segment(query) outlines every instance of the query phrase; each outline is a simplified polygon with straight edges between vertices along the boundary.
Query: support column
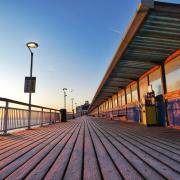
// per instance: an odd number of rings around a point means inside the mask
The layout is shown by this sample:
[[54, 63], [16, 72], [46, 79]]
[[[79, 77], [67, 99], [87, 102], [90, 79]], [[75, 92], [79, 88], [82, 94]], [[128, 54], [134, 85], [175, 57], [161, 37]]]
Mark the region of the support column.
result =
[[[161, 71], [162, 83], [163, 93], [163, 97], [167, 92], [167, 85], [166, 81], [165, 68], [164, 63], [162, 63], [161, 66]], [[167, 99], [166, 101], [164, 97], [164, 101], [165, 107], [164, 106], [165, 110], [165, 121], [167, 126], [169, 126], [170, 123], [169, 122], [167, 108], [167, 102], [168, 104]]]
[[141, 108], [140, 101], [141, 103], [140, 95], [140, 91], [139, 82], [139, 78], [137, 81], [137, 92], [138, 96], [139, 108], [139, 122], [142, 122], [142, 118], [141, 113], [142, 113]]
[[111, 96], [112, 106], [112, 111], [111, 112], [113, 117], [113, 110], [114, 106], [113, 102], [113, 98]]
[[97, 107], [98, 109], [98, 118], [99, 116], [99, 106]]
[[[126, 88], [124, 88], [125, 94], [125, 98], [126, 110], [126, 117], [127, 117], [127, 113], [128, 115], [127, 110], [127, 99]], [[127, 118], [127, 119], [128, 119], [129, 118]]]
[[117, 92], [117, 104], [118, 114], [119, 116], [119, 105], [120, 107], [119, 102], [119, 97]]
[[114, 107], [113, 101], [113, 98], [111, 96], [112, 106], [112, 111]]
[[132, 89], [130, 84], [130, 88], [131, 100], [131, 104], [132, 102]]

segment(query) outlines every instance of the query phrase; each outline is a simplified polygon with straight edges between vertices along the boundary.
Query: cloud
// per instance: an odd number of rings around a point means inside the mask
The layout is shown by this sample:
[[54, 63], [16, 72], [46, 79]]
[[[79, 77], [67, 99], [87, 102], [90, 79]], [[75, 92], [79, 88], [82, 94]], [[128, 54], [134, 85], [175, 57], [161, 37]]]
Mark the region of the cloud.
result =
[[123, 34], [118, 30], [114, 29], [110, 29], [110, 31], [118, 34]]

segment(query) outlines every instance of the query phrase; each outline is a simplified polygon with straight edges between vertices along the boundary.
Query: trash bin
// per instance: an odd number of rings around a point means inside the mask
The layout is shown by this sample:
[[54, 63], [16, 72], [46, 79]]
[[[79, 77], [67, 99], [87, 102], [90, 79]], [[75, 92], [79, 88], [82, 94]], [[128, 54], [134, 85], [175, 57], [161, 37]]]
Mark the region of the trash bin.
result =
[[67, 121], [66, 116], [66, 109], [60, 109], [61, 118], [61, 122], [66, 122]]

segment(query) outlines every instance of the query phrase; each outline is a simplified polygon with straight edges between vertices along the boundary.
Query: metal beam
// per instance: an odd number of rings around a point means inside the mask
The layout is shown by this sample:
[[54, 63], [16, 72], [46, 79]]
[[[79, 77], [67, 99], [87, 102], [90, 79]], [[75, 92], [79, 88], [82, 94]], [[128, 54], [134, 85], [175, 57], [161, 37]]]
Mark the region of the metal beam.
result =
[[142, 70], [140, 69], [144, 70], [148, 70], [150, 68], [148, 67], [138, 67], [126, 66], [122, 65], [121, 67], [118, 67], [118, 69], [122, 68], [135, 69], [139, 69]]
[[[112, 76], [118, 76], [124, 78], [133, 78], [135, 74], [133, 73], [129, 73], [129, 72], [125, 74], [120, 72], [114, 72], [113, 71]], [[137, 78], [139, 75], [138, 73]]]
[[147, 65], [145, 64], [152, 65], [157, 65], [161, 63], [159, 62], [150, 60], [146, 59], [146, 61], [143, 57], [143, 59], [139, 59], [135, 58], [137, 59], [125, 59], [121, 60], [121, 62], [130, 63], [134, 63], [135, 62], [140, 64], [141, 66], [142, 64], [145, 65], [143, 64]]
[[112, 75], [114, 76], [110, 76], [110, 78], [118, 78], [126, 80], [136, 81], [138, 79], [136, 78], [131, 78], [119, 76]]

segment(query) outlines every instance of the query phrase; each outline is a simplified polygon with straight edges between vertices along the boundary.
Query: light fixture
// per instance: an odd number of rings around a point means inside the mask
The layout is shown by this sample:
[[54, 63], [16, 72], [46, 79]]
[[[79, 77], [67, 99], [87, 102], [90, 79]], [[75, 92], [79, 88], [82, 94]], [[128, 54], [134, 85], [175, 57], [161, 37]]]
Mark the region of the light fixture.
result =
[[25, 45], [29, 48], [37, 48], [38, 46], [39, 45], [35, 42], [29, 42]]

